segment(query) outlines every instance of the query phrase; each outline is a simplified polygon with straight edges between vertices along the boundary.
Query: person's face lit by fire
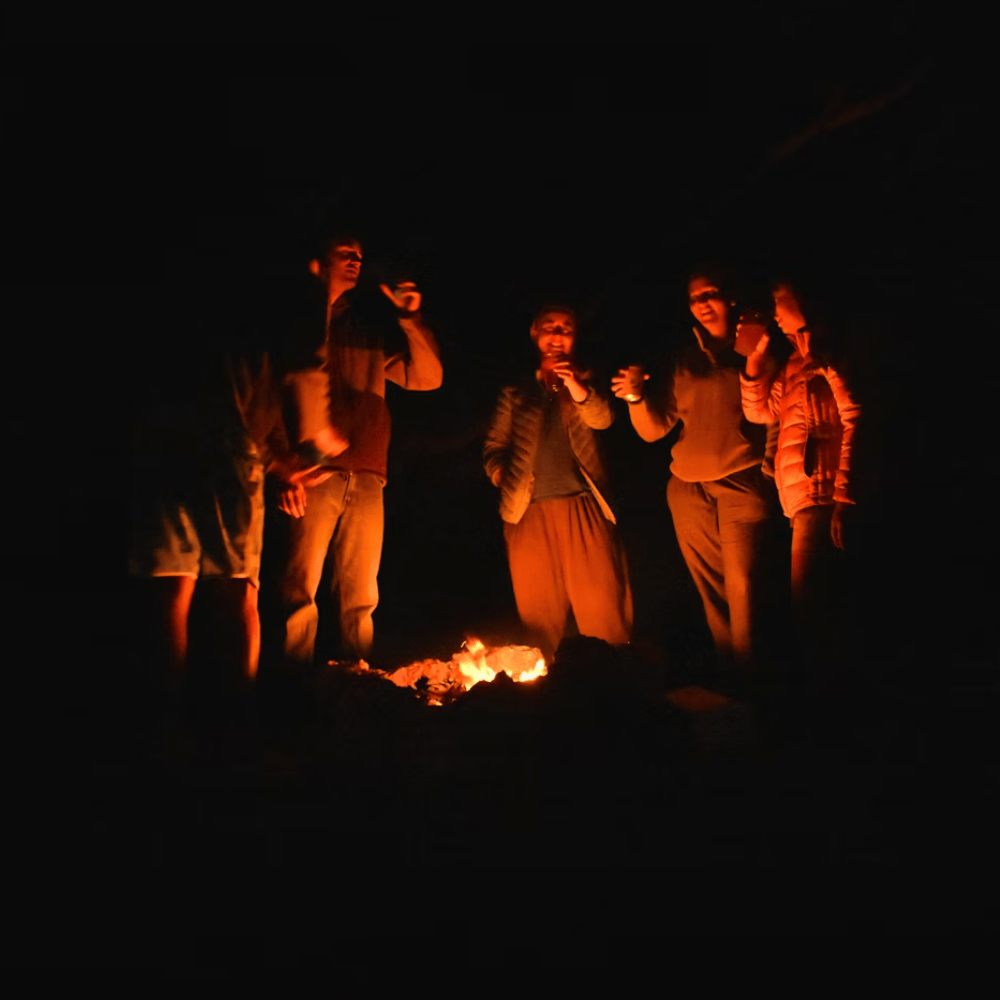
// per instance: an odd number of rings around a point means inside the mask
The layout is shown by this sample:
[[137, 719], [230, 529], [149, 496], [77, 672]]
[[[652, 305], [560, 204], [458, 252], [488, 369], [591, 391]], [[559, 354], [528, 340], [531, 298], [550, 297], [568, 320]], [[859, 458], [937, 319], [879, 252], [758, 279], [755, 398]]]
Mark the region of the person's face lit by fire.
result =
[[336, 298], [342, 293], [355, 287], [359, 279], [363, 253], [360, 245], [355, 242], [335, 246], [328, 253], [324, 262], [316, 259], [310, 262], [310, 270], [327, 285], [332, 298]]
[[806, 327], [807, 323], [795, 294], [788, 285], [780, 284], [773, 289], [773, 294], [775, 307], [774, 318], [779, 328], [789, 337], [793, 337]]
[[715, 339], [725, 339], [729, 333], [729, 307], [724, 295], [713, 281], [701, 276], [693, 276], [689, 283], [689, 304], [692, 315], [708, 332]]
[[542, 357], [549, 355], [572, 355], [576, 334], [576, 325], [572, 315], [562, 311], [550, 311], [541, 315], [533, 324], [532, 331], [539, 351]]

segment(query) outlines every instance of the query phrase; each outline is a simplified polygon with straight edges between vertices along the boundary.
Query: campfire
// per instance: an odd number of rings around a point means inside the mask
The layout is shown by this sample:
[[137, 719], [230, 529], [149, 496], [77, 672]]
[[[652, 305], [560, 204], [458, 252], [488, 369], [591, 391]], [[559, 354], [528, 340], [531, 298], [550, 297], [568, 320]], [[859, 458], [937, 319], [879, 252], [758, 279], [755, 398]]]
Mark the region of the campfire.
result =
[[479, 638], [469, 637], [449, 661], [429, 659], [413, 663], [390, 672], [374, 671], [401, 687], [409, 687], [421, 693], [430, 705], [439, 705], [460, 695], [481, 681], [491, 682], [502, 672], [518, 683], [529, 682], [548, 673], [545, 661], [539, 648], [511, 645], [489, 648]]

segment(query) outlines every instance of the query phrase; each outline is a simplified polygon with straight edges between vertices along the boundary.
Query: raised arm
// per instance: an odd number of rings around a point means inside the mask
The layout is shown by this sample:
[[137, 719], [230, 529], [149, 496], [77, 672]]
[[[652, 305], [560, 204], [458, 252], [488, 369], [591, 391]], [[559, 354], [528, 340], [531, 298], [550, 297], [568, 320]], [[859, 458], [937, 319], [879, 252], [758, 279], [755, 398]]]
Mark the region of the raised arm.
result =
[[385, 378], [407, 390], [424, 391], [440, 388], [443, 380], [443, 370], [440, 359], [440, 352], [432, 331], [425, 325], [420, 314], [421, 295], [413, 282], [403, 282], [393, 289], [386, 285], [380, 285], [381, 289], [397, 308], [397, 319], [409, 345], [409, 360], [399, 354], [386, 360]]
[[592, 384], [585, 383], [589, 392], [582, 401], [573, 401], [584, 424], [595, 430], [602, 430], [610, 427], [614, 419], [614, 411], [607, 396], [600, 392]]
[[641, 438], [648, 442], [654, 442], [664, 437], [671, 431], [678, 421], [672, 387], [668, 395], [666, 407], [662, 409], [652, 406], [645, 390], [645, 384], [649, 377], [638, 365], [628, 369], [620, 369], [618, 373], [611, 381], [612, 392], [616, 397], [628, 400], [629, 414], [633, 427]]
[[579, 370], [571, 359], [557, 362], [552, 368], [552, 372], [561, 379], [583, 423], [592, 429], [603, 430], [610, 426], [614, 419], [614, 412], [606, 395], [598, 391], [592, 381], [591, 373]]
[[776, 365], [770, 361], [765, 352], [770, 339], [768, 334], [764, 334], [753, 351], [747, 357], [746, 372], [740, 374], [742, 407], [744, 415], [749, 422], [760, 424], [770, 424], [778, 420], [783, 386], [783, 380], [778, 374]]

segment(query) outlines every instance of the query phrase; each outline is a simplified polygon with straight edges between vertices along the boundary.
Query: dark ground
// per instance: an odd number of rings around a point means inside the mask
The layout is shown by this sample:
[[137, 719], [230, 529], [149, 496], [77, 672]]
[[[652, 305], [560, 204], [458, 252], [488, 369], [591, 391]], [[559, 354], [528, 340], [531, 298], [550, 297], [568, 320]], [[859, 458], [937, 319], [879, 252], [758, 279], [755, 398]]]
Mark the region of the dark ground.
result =
[[[995, 620], [997, 535], [988, 513], [995, 484], [995, 175], [983, 126], [994, 110], [974, 56], [959, 57], [906, 7], [856, 33], [850, 7], [803, 6], [774, 37], [811, 40], [799, 63], [739, 73], [740, 33], [716, 47], [710, 86], [678, 40], [628, 51], [575, 47], [567, 70], [542, 69], [537, 47], [484, 47], [441, 58], [405, 91], [419, 128], [386, 129], [384, 109], [399, 102], [389, 49], [334, 50], [365, 87], [351, 97], [347, 126], [317, 130], [326, 91], [240, 63], [219, 77], [204, 50], [180, 65], [167, 49], [135, 59], [116, 53], [132, 84], [72, 73], [52, 48], [15, 54], [3, 125], [12, 151], [5, 302], [10, 338], [8, 433], [12, 470], [3, 565], [9, 625], [12, 857], [66, 859], [75, 871], [136, 871], [155, 865], [197, 872], [236, 862], [247, 873], [303, 861], [321, 872], [350, 857], [352, 876], [403, 864], [843, 864], [993, 867], [1000, 768]], [[327, 676], [309, 717], [250, 751], [206, 754], [164, 770], [136, 747], [142, 699], [122, 650], [135, 627], [134, 590], [119, 575], [127, 419], [172, 343], [148, 317], [193, 273], [271, 275], [293, 239], [326, 214], [351, 216], [370, 234], [372, 271], [403, 255], [416, 267], [445, 356], [446, 386], [432, 394], [390, 393], [394, 422], [376, 657], [384, 667], [454, 652], [466, 631], [503, 641], [516, 623], [493, 492], [479, 469], [479, 440], [500, 384], [525, 365], [531, 304], [554, 291], [577, 299], [585, 313], [584, 351], [605, 374], [635, 359], [654, 360], [687, 333], [679, 292], [690, 261], [721, 251], [759, 268], [789, 254], [840, 274], [860, 322], [852, 342], [866, 425], [851, 566], [861, 652], [822, 712], [809, 714], [787, 690], [756, 711], [757, 736], [699, 743], [689, 717], [666, 706], [663, 693], [700, 675], [708, 643], [663, 503], [670, 442], [644, 446], [621, 418], [607, 436], [637, 603], [636, 645], [622, 654], [569, 649], [566, 675], [528, 691], [478, 688], [452, 709], [430, 709], [379, 682]], [[851, 101], [890, 89], [916, 65], [919, 85], [886, 109], [822, 136], [756, 175], [769, 149], [814, 117], [839, 80]], [[980, 908], [950, 911], [897, 905], [881, 911], [815, 915], [810, 929], [886, 932], [944, 931], [991, 926]], [[205, 920], [180, 931], [192, 967], [208, 966], [225, 936]], [[321, 955], [321, 939], [287, 933], [273, 961]], [[166, 959], [136, 928], [124, 933], [136, 964]], [[788, 914], [748, 921], [760, 932], [804, 932]], [[851, 37], [851, 61], [815, 42], [831, 30]], [[87, 964], [83, 944], [68, 961]]]

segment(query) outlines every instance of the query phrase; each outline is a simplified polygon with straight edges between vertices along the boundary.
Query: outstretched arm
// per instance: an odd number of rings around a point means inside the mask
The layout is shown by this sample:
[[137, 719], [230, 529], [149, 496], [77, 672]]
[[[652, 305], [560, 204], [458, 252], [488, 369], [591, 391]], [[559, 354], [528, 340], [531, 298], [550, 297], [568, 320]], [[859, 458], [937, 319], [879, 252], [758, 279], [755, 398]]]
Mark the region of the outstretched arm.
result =
[[645, 391], [645, 384], [649, 377], [638, 365], [627, 369], [620, 369], [617, 375], [612, 378], [611, 383], [612, 392], [616, 397], [628, 400], [630, 419], [635, 430], [642, 439], [648, 442], [654, 442], [664, 437], [671, 431], [678, 421], [672, 389], [670, 393], [666, 410], [662, 412], [650, 405], [648, 396]]
[[440, 387], [443, 380], [443, 370], [438, 346], [432, 332], [423, 322], [420, 314], [421, 294], [413, 282], [402, 282], [393, 289], [383, 283], [381, 289], [397, 308], [397, 319], [409, 345], [409, 361], [399, 354], [386, 361], [385, 378], [409, 390], [432, 390]]

